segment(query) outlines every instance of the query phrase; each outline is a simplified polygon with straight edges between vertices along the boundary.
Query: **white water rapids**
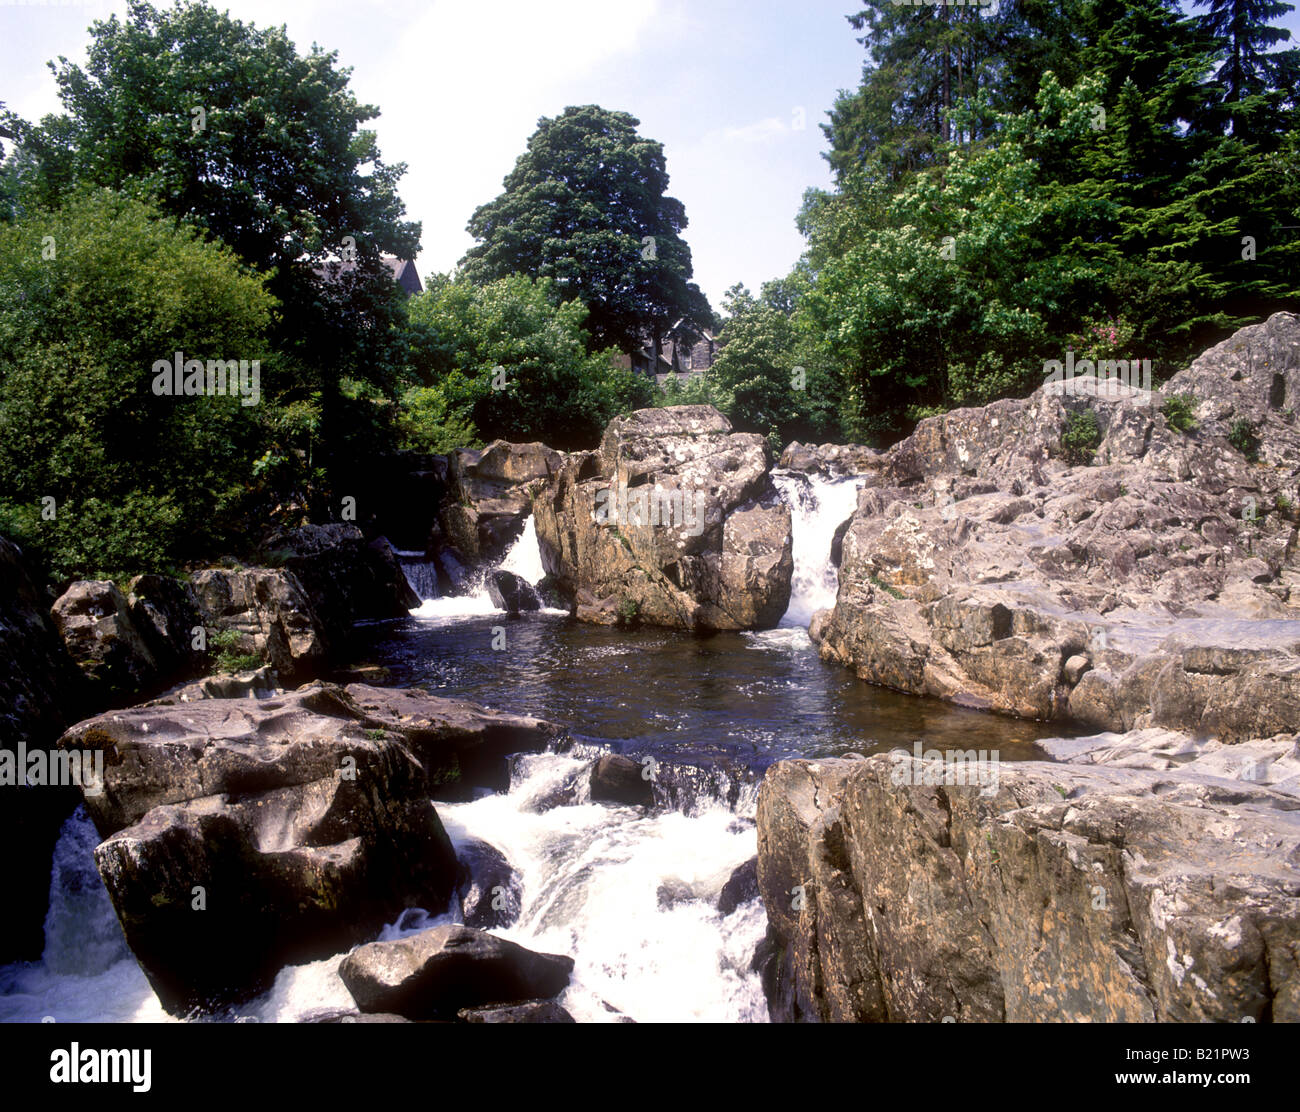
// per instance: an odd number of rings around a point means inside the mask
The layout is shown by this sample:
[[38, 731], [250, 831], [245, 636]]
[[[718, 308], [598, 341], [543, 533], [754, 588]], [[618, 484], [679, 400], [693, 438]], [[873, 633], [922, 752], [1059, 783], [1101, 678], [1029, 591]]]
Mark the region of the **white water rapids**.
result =
[[[749, 968], [766, 923], [760, 900], [752, 900], [725, 917], [716, 908], [718, 893], [734, 869], [755, 854], [754, 788], [746, 789], [734, 809], [718, 799], [698, 798], [687, 812], [603, 806], [586, 801], [585, 788], [594, 754], [576, 751], [519, 757], [509, 792], [436, 807], [453, 841], [479, 839], [499, 849], [511, 863], [523, 887], [519, 922], [492, 932], [537, 950], [573, 956], [574, 978], [559, 1002], [579, 1021], [680, 1021], [763, 1022], [768, 1016], [758, 975]], [[155, 1021], [168, 1019], [126, 946], [91, 857], [98, 836], [81, 809], [65, 825], [54, 856], [45, 952], [41, 962], [0, 968], [0, 1021]], [[834, 604], [836, 577], [828, 557], [835, 529], [853, 513], [856, 484], [778, 474], [776, 482], [793, 509], [794, 567], [791, 602], [780, 629], [753, 636], [771, 640], [770, 648], [796, 637], [816, 610]], [[353, 1009], [352, 999], [336, 973], [341, 954], [282, 970], [270, 990], [238, 1009], [239, 1016], [264, 1022], [292, 1022], [323, 1009]], [[412, 617], [447, 625], [495, 612], [484, 589], [468, 597], [427, 599]], [[543, 574], [532, 518], [500, 566], [535, 584]], [[459, 918], [459, 911], [407, 914], [380, 934], [389, 938]], [[577, 784], [576, 802], [538, 810], [538, 801], [565, 784]]]

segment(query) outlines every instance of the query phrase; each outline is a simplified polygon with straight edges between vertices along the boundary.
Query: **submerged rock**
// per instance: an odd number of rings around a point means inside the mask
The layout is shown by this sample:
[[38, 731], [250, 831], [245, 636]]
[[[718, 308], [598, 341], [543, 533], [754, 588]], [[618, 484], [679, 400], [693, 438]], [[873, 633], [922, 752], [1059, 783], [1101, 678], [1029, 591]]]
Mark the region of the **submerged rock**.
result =
[[739, 906], [759, 897], [759, 889], [757, 871], [757, 860], [755, 856], [735, 869], [721, 891], [718, 901], [718, 909], [725, 916], [732, 914]]
[[469, 927], [485, 929], [511, 926], [518, 920], [522, 904], [522, 884], [511, 864], [498, 849], [481, 840], [471, 839], [458, 844], [457, 851], [460, 870], [457, 892], [460, 902], [464, 924]]
[[541, 609], [541, 602], [537, 592], [526, 580], [507, 571], [496, 570], [489, 573], [486, 580], [486, 586], [489, 597], [496, 608], [505, 611], [512, 616], [524, 611], [535, 611]]
[[576, 1023], [568, 1012], [552, 1000], [540, 1000], [488, 1008], [463, 1009], [457, 1014], [461, 1020], [471, 1023]]
[[597, 760], [590, 774], [590, 801], [620, 805], [653, 807], [655, 802], [652, 780], [644, 776], [645, 766], [628, 757], [616, 754], [605, 754]]
[[778, 497], [771, 480], [769, 450], [761, 435], [735, 433], [727, 419], [711, 406], [680, 406], [638, 411], [610, 422], [598, 452], [572, 453], [538, 495], [534, 507], [542, 562], [579, 619], [609, 625], [644, 623], [683, 629], [760, 629], [775, 626], [788, 606], [793, 565], [790, 510]]
[[446, 925], [393, 941], [367, 943], [349, 955], [339, 966], [339, 975], [363, 1012], [391, 1012], [413, 1019], [453, 1018], [461, 1009], [554, 997], [566, 988], [575, 962], [567, 956], [537, 953], [487, 933], [462, 926]]

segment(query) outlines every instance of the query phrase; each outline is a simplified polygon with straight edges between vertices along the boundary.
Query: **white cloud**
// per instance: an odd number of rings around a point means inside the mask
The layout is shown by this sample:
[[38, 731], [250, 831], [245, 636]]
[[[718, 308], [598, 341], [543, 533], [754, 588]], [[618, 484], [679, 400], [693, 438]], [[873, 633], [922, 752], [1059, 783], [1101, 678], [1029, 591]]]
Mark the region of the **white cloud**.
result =
[[792, 125], [778, 117], [771, 117], [743, 126], [724, 129], [721, 134], [722, 141], [729, 143], [758, 144], [776, 141], [792, 131]]

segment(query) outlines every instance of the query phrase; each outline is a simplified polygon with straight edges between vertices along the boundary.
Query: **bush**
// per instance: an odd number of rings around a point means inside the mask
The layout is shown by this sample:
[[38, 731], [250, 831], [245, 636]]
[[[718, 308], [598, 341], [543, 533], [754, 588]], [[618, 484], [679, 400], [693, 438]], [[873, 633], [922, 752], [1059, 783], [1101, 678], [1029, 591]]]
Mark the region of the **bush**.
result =
[[1251, 422], [1245, 418], [1240, 418], [1233, 423], [1228, 434], [1229, 443], [1253, 463], [1258, 457], [1259, 441]]
[[223, 630], [215, 633], [211, 640], [212, 649], [216, 650], [214, 662], [217, 671], [224, 674], [234, 674], [259, 668], [264, 661], [259, 653], [245, 653], [241, 652], [245, 636], [235, 630]]
[[1062, 433], [1061, 444], [1063, 458], [1070, 463], [1090, 464], [1101, 441], [1101, 431], [1096, 415], [1091, 409], [1070, 416]]
[[1161, 411], [1170, 426], [1178, 432], [1186, 433], [1194, 430], [1199, 426], [1194, 416], [1196, 404], [1196, 400], [1193, 395], [1185, 394], [1178, 394], [1166, 398], [1162, 406]]
[[499, 438], [520, 442], [541, 441], [562, 451], [596, 446], [609, 420], [621, 413], [653, 404], [655, 383], [615, 365], [612, 352], [587, 353], [588, 337], [582, 326], [588, 311], [580, 300], [554, 305], [550, 280], [517, 275], [477, 287], [464, 278], [436, 283], [409, 303], [412, 332], [411, 371], [418, 384], [403, 397], [398, 422], [410, 447], [456, 446], [465, 437], [487, 441]]
[[37, 212], [0, 231], [0, 492], [0, 523], [43, 558], [56, 578], [144, 571], [163, 572], [245, 535], [258, 492], [253, 465], [263, 449], [262, 404], [245, 406], [239, 396], [156, 396], [154, 364], [182, 351], [186, 359], [258, 360], [261, 393], [268, 387], [263, 339], [275, 301], [226, 249], [142, 203], [103, 190], [82, 193], [58, 212]]

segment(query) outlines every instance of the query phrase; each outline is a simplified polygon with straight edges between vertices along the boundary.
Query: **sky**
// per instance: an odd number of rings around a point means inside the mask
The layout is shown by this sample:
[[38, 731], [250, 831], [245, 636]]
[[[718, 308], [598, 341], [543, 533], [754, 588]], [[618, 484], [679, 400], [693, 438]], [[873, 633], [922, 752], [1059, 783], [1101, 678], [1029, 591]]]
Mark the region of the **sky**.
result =
[[[566, 106], [592, 103], [631, 113], [641, 121], [641, 134], [664, 143], [671, 191], [685, 205], [696, 279], [717, 310], [728, 287], [740, 281], [756, 291], [763, 282], [787, 273], [804, 248], [794, 223], [805, 189], [831, 185], [821, 124], [838, 91], [857, 87], [866, 53], [844, 17], [862, 5], [856, 0], [228, 0], [216, 5], [260, 26], [284, 24], [300, 52], [318, 43], [352, 68], [352, 87], [360, 100], [380, 107], [381, 117], [371, 122], [385, 160], [409, 165], [399, 188], [410, 218], [423, 224], [420, 274], [451, 270], [474, 241], [464, 229], [474, 209], [495, 197], [541, 117], [558, 115]], [[125, 0], [78, 0], [74, 3], [0, 0], [0, 41], [6, 45], [0, 100], [29, 121], [61, 108], [46, 62], [61, 55], [83, 63], [90, 22], [126, 8]], [[1300, 41], [1300, 12], [1280, 20]]]
[[[230, 0], [216, 5], [260, 26], [284, 24], [301, 53], [318, 43], [353, 69], [352, 86], [360, 101], [376, 105], [383, 113], [372, 123], [385, 161], [409, 165], [399, 189], [409, 218], [423, 223], [420, 274], [451, 270], [474, 241], [464, 229], [474, 209], [494, 198], [542, 116], [555, 116], [568, 106], [593, 103], [631, 113], [641, 121], [641, 134], [664, 143], [672, 194], [685, 204], [696, 280], [717, 309], [727, 288], [742, 280], [753, 289], [788, 272], [804, 248], [794, 222], [806, 188], [831, 184], [821, 124], [839, 89], [857, 87], [865, 54], [844, 16], [858, 7], [852, 0], [411, 0]], [[90, 22], [126, 10], [125, 0], [37, 4], [0, 0], [0, 40], [6, 45], [0, 99], [28, 121], [60, 109], [55, 82], [45, 63], [59, 56], [83, 63]]]

